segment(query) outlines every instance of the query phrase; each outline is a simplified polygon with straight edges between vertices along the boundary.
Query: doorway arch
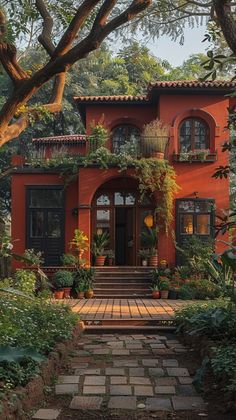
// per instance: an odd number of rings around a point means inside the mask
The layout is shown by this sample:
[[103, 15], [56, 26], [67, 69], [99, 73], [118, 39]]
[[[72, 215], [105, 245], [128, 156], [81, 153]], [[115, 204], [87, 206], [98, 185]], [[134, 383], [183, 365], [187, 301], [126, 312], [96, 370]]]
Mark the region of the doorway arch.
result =
[[142, 244], [141, 233], [147, 228], [144, 222], [145, 217], [149, 215], [154, 215], [154, 205], [153, 200], [146, 196], [141, 202], [137, 179], [129, 177], [117, 177], [109, 180], [99, 187], [95, 193], [92, 202], [92, 224], [91, 229], [92, 235], [91, 242], [93, 237], [94, 233], [98, 233], [107, 232], [109, 236], [109, 249], [113, 250], [115, 254], [115, 265], [120, 266], [135, 266], [139, 264], [138, 250], [146, 246]]

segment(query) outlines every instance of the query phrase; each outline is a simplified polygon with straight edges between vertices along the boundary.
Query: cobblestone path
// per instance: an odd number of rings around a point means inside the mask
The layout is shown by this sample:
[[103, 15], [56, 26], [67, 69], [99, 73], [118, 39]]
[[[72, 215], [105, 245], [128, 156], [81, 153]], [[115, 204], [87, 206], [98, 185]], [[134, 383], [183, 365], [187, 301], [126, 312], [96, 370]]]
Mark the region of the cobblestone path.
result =
[[[127, 412], [130, 419], [139, 418], [149, 418], [149, 413], [158, 412], [166, 413], [185, 412], [206, 415], [206, 406], [203, 400], [195, 390], [188, 369], [180, 364], [178, 360], [187, 350], [174, 336], [148, 335], [137, 334], [131, 335], [104, 334], [100, 335], [88, 335], [84, 334], [78, 344], [78, 349], [70, 358], [65, 372], [59, 377], [55, 387], [55, 393], [54, 406], [42, 408], [33, 415], [33, 419], [62, 420], [70, 418], [75, 419], [96, 419], [95, 412], [98, 418], [110, 419], [108, 413], [116, 412], [116, 418], [127, 419]], [[135, 416], [140, 412], [144, 414], [140, 417]], [[106, 413], [103, 418], [100, 413]], [[83, 413], [88, 413], [87, 418]]]

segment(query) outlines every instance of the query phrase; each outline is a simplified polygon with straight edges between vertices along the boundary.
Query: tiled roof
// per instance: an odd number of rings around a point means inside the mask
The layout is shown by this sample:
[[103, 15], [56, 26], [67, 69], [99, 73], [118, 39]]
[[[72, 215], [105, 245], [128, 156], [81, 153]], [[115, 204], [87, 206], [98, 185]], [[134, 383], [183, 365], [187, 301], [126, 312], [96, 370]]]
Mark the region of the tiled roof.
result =
[[128, 95], [112, 95], [108, 96], [84, 96], [74, 97], [74, 100], [77, 102], [125, 102], [145, 102], [147, 101], [147, 97], [142, 95], [138, 96]]
[[47, 137], [35, 138], [33, 140], [34, 143], [46, 144], [55, 143], [61, 144], [80, 143], [84, 143], [86, 140], [86, 135], [78, 134], [74, 135], [70, 135], [56, 136]]
[[232, 88], [236, 87], [236, 81], [214, 80], [216, 81], [196, 81], [187, 80], [185, 81], [159, 81], [152, 83], [149, 84], [149, 91], [153, 89], [154, 88]]

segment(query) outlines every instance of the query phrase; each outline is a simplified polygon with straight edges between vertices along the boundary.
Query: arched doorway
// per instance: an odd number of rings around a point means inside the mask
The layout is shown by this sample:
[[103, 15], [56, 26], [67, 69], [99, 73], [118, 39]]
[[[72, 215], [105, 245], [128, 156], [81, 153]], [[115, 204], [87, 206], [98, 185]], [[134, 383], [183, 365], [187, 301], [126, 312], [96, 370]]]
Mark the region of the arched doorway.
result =
[[114, 250], [115, 256], [115, 265], [135, 266], [139, 264], [138, 250], [146, 246], [142, 243], [141, 232], [147, 229], [144, 222], [146, 215], [154, 215], [154, 206], [151, 199], [146, 196], [141, 202], [137, 181], [132, 178], [123, 177], [113, 179], [103, 184], [95, 193], [92, 203], [92, 237], [95, 232], [107, 232], [109, 236], [109, 249]]

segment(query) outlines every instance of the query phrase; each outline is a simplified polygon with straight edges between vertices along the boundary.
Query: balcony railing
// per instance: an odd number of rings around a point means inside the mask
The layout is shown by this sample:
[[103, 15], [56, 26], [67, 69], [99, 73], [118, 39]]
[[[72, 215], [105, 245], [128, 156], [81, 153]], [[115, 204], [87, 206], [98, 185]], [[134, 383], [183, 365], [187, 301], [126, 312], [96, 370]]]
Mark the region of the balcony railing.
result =
[[216, 151], [214, 152], [213, 152], [201, 150], [197, 151], [187, 152], [182, 152], [178, 154], [174, 153], [173, 156], [173, 160], [174, 162], [185, 163], [209, 163], [217, 161], [218, 156]]

